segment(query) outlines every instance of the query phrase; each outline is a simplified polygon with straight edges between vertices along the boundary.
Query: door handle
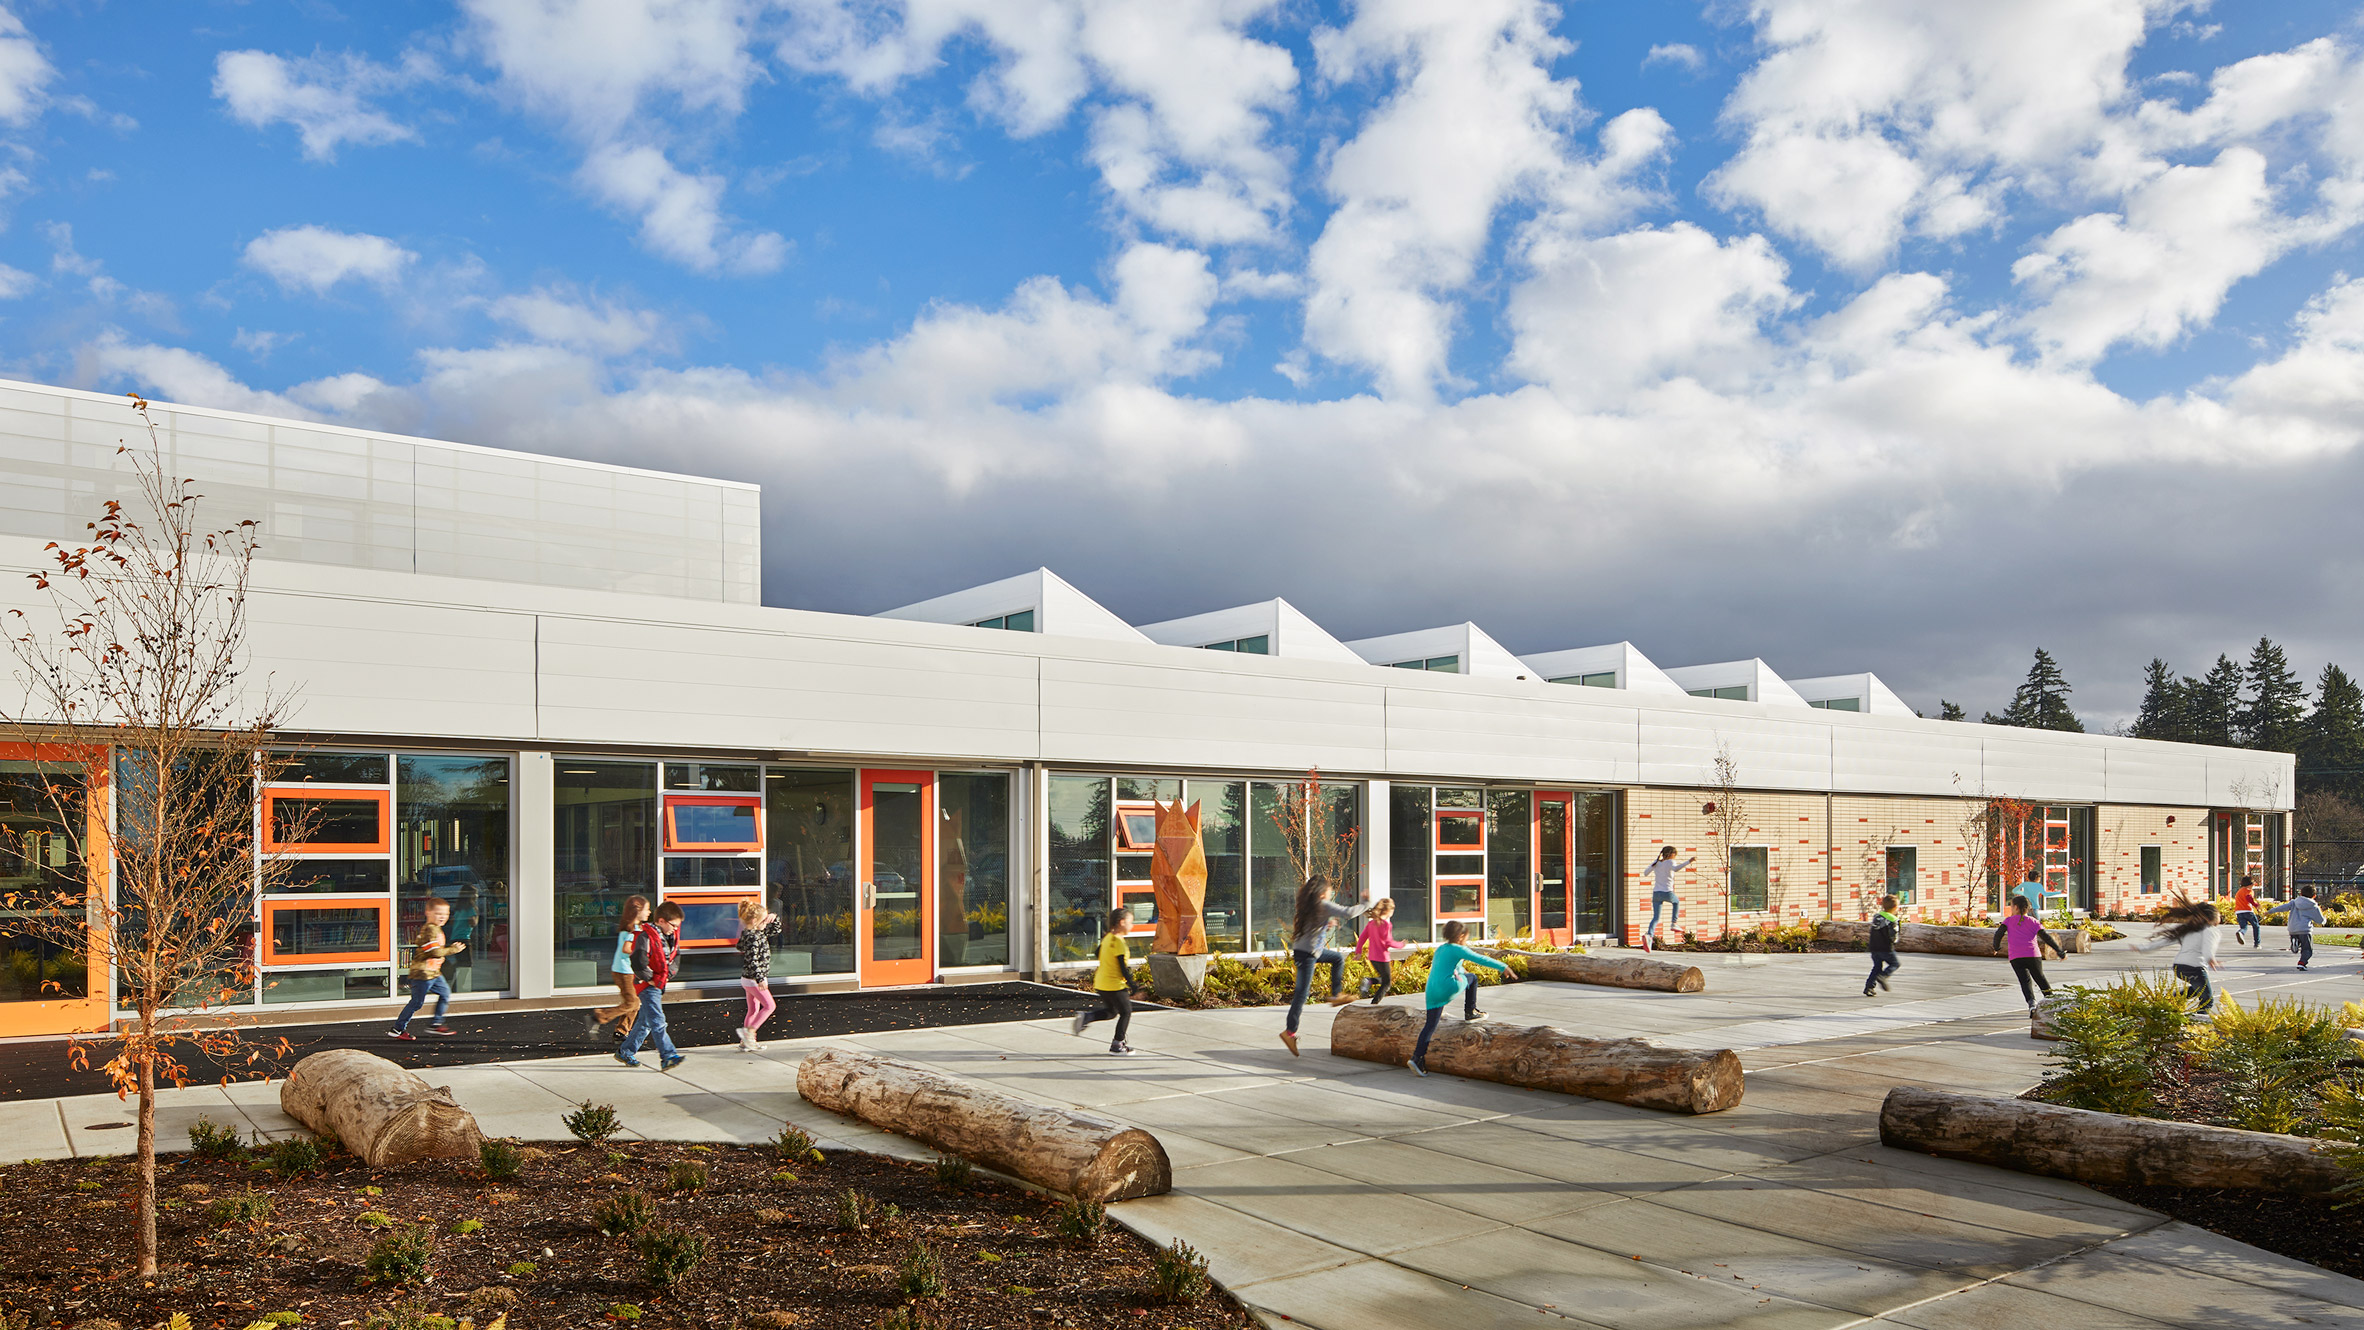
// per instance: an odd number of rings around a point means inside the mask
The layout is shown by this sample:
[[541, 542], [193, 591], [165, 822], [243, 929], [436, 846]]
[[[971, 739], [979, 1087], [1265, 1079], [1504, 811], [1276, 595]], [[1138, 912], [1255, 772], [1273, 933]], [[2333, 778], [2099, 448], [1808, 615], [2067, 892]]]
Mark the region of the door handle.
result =
[[866, 910], [874, 908], [876, 899], [875, 884], [869, 881], [861, 882], [862, 889], [861, 907]]

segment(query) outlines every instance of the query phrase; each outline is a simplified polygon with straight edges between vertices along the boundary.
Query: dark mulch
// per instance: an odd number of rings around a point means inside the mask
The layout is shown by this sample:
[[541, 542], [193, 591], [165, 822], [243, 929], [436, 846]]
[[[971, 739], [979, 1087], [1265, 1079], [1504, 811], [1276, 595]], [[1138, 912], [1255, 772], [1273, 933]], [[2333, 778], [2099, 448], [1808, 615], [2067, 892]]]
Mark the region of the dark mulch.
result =
[[[389, 1004], [383, 1020], [257, 1027], [251, 1032], [256, 1043], [287, 1039], [292, 1051], [271, 1067], [225, 1066], [199, 1058], [190, 1068], [192, 1084], [279, 1074], [306, 1054], [333, 1048], [362, 1048], [412, 1068], [434, 1068], [514, 1059], [558, 1057], [613, 1049], [614, 1039], [586, 1036], [582, 1014], [598, 1002], [587, 998], [581, 1008], [473, 1013], [456, 1004], [451, 1013], [452, 1037], [430, 1036], [426, 1011], [410, 1026], [419, 1039], [403, 1043], [386, 1037], [399, 1004]], [[766, 1039], [830, 1036], [898, 1029], [969, 1025], [1064, 1016], [1093, 1004], [1064, 989], [1018, 981], [865, 992], [783, 996], [764, 1032]], [[0, 1101], [110, 1092], [112, 1088], [98, 1071], [77, 1072], [70, 1067], [64, 1041], [47, 1040], [0, 1045]], [[741, 1000], [691, 1001], [677, 994], [665, 1003], [671, 1036], [678, 1047], [730, 1046], [745, 1009]], [[94, 1067], [112, 1056], [103, 1041], [92, 1048]]]
[[2307, 1262], [2343, 1275], [2364, 1278], [2364, 1204], [2340, 1210], [2325, 1197], [2279, 1194], [2242, 1190], [2096, 1185], [2095, 1189], [2125, 1201], [2151, 1208], [2193, 1225], [2293, 1259]]
[[[614, 1324], [621, 1304], [639, 1309], [634, 1327], [704, 1330], [793, 1325], [798, 1330], [869, 1330], [910, 1302], [943, 1330], [1025, 1326], [1213, 1328], [1245, 1325], [1245, 1313], [1219, 1291], [1185, 1307], [1157, 1303], [1146, 1291], [1157, 1249], [1111, 1225], [1088, 1250], [1063, 1242], [1044, 1197], [983, 1181], [953, 1192], [924, 1167], [853, 1153], [787, 1162], [768, 1148], [636, 1143], [550, 1150], [511, 1182], [487, 1183], [474, 1167], [446, 1161], [372, 1170], [341, 1154], [317, 1172], [283, 1183], [243, 1163], [171, 1155], [160, 1162], [162, 1276], [151, 1283], [129, 1277], [136, 1172], [128, 1161], [26, 1163], [0, 1169], [0, 1312], [11, 1326], [67, 1325], [101, 1318], [139, 1328], [185, 1311], [197, 1327], [241, 1327], [270, 1313], [300, 1313], [303, 1324], [336, 1328], [402, 1300], [484, 1324], [505, 1308], [518, 1330]], [[600, 1235], [591, 1215], [604, 1199], [633, 1188], [651, 1197], [657, 1223], [705, 1234], [710, 1250], [685, 1285], [667, 1293], [650, 1284], [628, 1239]], [[389, 1230], [368, 1215], [430, 1225], [438, 1237], [427, 1284], [407, 1291], [366, 1283], [364, 1259]], [[914, 1301], [897, 1289], [897, 1273], [915, 1243], [940, 1256], [946, 1293]], [[242, 1193], [251, 1183], [271, 1197], [272, 1217], [259, 1224], [218, 1225], [207, 1211], [212, 1200]], [[851, 1232], [840, 1227], [840, 1197], [849, 1187], [902, 1212]], [[709, 1170], [703, 1190], [668, 1190], [668, 1166], [693, 1159]], [[468, 1219], [483, 1226], [465, 1235], [452, 1230]]]

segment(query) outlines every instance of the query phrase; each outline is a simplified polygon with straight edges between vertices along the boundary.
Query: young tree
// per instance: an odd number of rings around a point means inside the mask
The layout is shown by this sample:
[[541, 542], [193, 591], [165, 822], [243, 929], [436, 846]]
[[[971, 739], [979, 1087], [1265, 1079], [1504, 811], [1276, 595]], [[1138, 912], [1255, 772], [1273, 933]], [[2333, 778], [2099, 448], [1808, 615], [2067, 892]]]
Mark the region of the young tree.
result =
[[2144, 695], [2130, 731], [2133, 737], [2169, 741], [2183, 741], [2187, 730], [2185, 681], [2179, 679], [2163, 659], [2154, 657], [2146, 668]]
[[1354, 826], [1353, 787], [1324, 787], [1316, 767], [1302, 780], [1280, 785], [1270, 819], [1281, 835], [1299, 885], [1317, 874], [1326, 877], [1341, 900], [1350, 897], [1359, 880], [1355, 850], [1360, 830]]
[[2183, 682], [2186, 702], [2184, 742], [2236, 747], [2235, 724], [2240, 707], [2240, 693], [2244, 681], [2241, 668], [2227, 656], [2221, 655], [2205, 677], [2196, 680], [2186, 676]]
[[[108, 500], [85, 545], [48, 545], [49, 566], [30, 576], [47, 609], [9, 612], [9, 637], [26, 693], [26, 713], [0, 719], [89, 764], [90, 779], [50, 781], [60, 820], [92, 869], [92, 890], [32, 893], [0, 902], [19, 914], [11, 927], [63, 947], [89, 947], [92, 981], [103, 986], [111, 962], [114, 1004], [133, 1012], [102, 1068], [121, 1097], [137, 1094], [137, 1274], [157, 1275], [155, 1097], [158, 1083], [186, 1084], [185, 1049], [226, 1064], [242, 1052], [250, 1065], [266, 1053], [207, 1015], [209, 1007], [246, 999], [253, 979], [245, 942], [257, 889], [287, 872], [286, 862], [257, 858], [259, 785], [286, 702], [245, 676], [247, 586], [259, 532], [254, 521], [208, 530], [193, 481], [169, 475], [145, 401], [132, 399], [149, 433], [145, 447], [119, 447], [132, 471], [130, 501]], [[104, 1036], [70, 1046], [77, 1067], [109, 1042]]]
[[2303, 876], [2349, 878], [2364, 862], [2364, 806], [2325, 790], [2301, 793], [2296, 802], [2293, 832], [2293, 846], [2296, 871]]
[[2059, 666], [2045, 649], [2037, 648], [2027, 679], [2019, 686], [2009, 707], [1999, 716], [1990, 712], [1984, 717], [1985, 723], [2031, 728], [2082, 733], [2084, 728], [2068, 705], [2067, 698], [2072, 690]]
[[2311, 790], [2333, 794], [2352, 803], [2364, 803], [2364, 690], [2336, 664], [2326, 664], [2319, 677], [2316, 704], [2305, 723], [2298, 770], [2302, 791]]
[[2283, 649], [2261, 636], [2244, 671], [2247, 693], [2236, 716], [2236, 731], [2245, 746], [2261, 750], [2296, 753], [2304, 739], [2306, 693], [2303, 683], [2290, 667]]
[[[1727, 744], [1720, 742], [1712, 765], [1709, 785], [1710, 799], [1705, 813], [1715, 836], [1715, 847], [1721, 871], [1724, 909], [1723, 932], [1729, 932], [1733, 886], [1733, 853], [1736, 842], [1750, 830], [1746, 805], [1741, 789], [1738, 765]], [[1778, 909], [1778, 902], [1771, 899], [1772, 884], [1768, 883], [1768, 909]]]

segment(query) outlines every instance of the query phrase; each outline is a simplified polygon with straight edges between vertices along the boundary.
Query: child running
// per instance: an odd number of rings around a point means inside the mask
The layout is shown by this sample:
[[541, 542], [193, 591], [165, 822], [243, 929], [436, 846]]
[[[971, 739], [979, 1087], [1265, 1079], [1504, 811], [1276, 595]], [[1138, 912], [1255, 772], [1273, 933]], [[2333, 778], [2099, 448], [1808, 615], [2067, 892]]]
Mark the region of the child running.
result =
[[1378, 1005], [1391, 989], [1394, 944], [1391, 920], [1394, 909], [1393, 899], [1382, 899], [1372, 904], [1370, 917], [1358, 937], [1354, 954], [1360, 955], [1373, 967], [1376, 978], [1364, 980], [1360, 991], [1369, 994], [1371, 1005]]
[[436, 997], [436, 1009], [431, 1032], [439, 1036], [450, 1036], [456, 1032], [444, 1022], [451, 996], [451, 988], [441, 973], [444, 959], [467, 949], [464, 942], [446, 942], [444, 927], [451, 914], [451, 904], [437, 897], [426, 902], [423, 922], [414, 939], [413, 957], [407, 972], [411, 989], [409, 999], [390, 1031], [390, 1038], [407, 1041], [416, 1039], [406, 1028], [431, 993]]
[[649, 900], [644, 896], [635, 894], [627, 897], [623, 904], [615, 948], [610, 963], [610, 976], [620, 992], [620, 1001], [612, 1006], [597, 1008], [586, 1014], [586, 1035], [596, 1039], [604, 1026], [614, 1022], [619, 1040], [638, 1012], [640, 1002], [636, 988], [633, 958], [634, 944], [649, 911]]
[[2236, 927], [2236, 946], [2245, 934], [2250, 935], [2253, 950], [2262, 945], [2262, 927], [2254, 890], [2255, 878], [2244, 874], [2233, 897]]
[[1874, 996], [1874, 985], [1883, 992], [1890, 989], [1889, 976], [1901, 966], [1896, 951], [1901, 920], [1895, 913], [1899, 903], [1895, 895], [1883, 895], [1878, 902], [1879, 908], [1870, 922], [1869, 942], [1872, 964], [1864, 989], [1864, 997]]
[[2038, 989], [2046, 998], [2053, 994], [2042, 967], [2042, 949], [2049, 947], [2056, 958], [2065, 959], [2065, 952], [2032, 914], [2030, 902], [2025, 896], [2015, 895], [2010, 900], [2010, 912], [1994, 932], [1994, 945], [2004, 948], [2031, 1015], [2036, 1011]]
[[757, 900], [750, 898], [740, 902], [736, 908], [741, 930], [736, 942], [746, 1000], [746, 1010], [742, 1024], [736, 1031], [742, 1051], [755, 1052], [761, 1027], [775, 1011], [776, 1003], [769, 988], [772, 945], [780, 933], [780, 921]]
[[1373, 907], [1369, 904], [1349, 908], [1333, 902], [1333, 887], [1325, 876], [1317, 873], [1305, 881], [1297, 893], [1293, 917], [1291, 951], [1295, 977], [1294, 991], [1280, 1039], [1294, 1055], [1298, 1055], [1298, 1030], [1316, 967], [1326, 962], [1331, 968], [1329, 1003], [1337, 1006], [1353, 1000], [1344, 994], [1345, 956], [1328, 946], [1333, 924], [1360, 917]]
[[1444, 1011], [1457, 994], [1466, 995], [1467, 1006], [1474, 1011], [1474, 987], [1461, 968], [1465, 962], [1508, 973], [1507, 964], [1476, 952], [1462, 945], [1468, 931], [1466, 922], [1454, 920], [1444, 923], [1442, 931], [1444, 942], [1432, 953], [1425, 995], [1427, 1009], [1425, 1022], [1408, 1066], [1416, 1075], [1428, 1075], [1424, 1063], [1426, 1052]]
[[1672, 887], [1673, 874], [1687, 869], [1695, 862], [1696, 856], [1678, 863], [1673, 859], [1676, 851], [1672, 845], [1662, 846], [1659, 856], [1645, 867], [1644, 873], [1652, 879], [1650, 924], [1642, 939], [1642, 950], [1652, 951], [1662, 909], [1666, 914], [1669, 927], [1679, 927], [1679, 901]]
[[1129, 946], [1123, 933], [1132, 920], [1128, 909], [1118, 908], [1109, 911], [1098, 953], [1098, 966], [1094, 979], [1094, 990], [1102, 1009], [1081, 1011], [1074, 1017], [1073, 1032], [1080, 1037], [1089, 1026], [1100, 1020], [1114, 1018], [1117, 1022], [1109, 1049], [1111, 1056], [1131, 1056], [1135, 1052], [1126, 1041], [1132, 1007], [1131, 995], [1136, 983], [1129, 966]]
[[2286, 903], [2266, 912], [2266, 917], [2287, 913], [2291, 950], [2299, 956], [2296, 969], [2304, 971], [2310, 968], [2314, 948], [2312, 933], [2315, 927], [2325, 922], [2325, 915], [2316, 899], [2316, 887], [2310, 883], [2298, 887], [2298, 895]]
[[2207, 970], [2222, 967], [2216, 958], [2218, 915], [2214, 900], [2189, 901], [2179, 900], [2162, 914], [2165, 926], [2149, 940], [2134, 945], [2137, 951], [2157, 950], [2171, 944], [2179, 946], [2172, 971], [2186, 983], [2189, 994], [2197, 1000], [2199, 1015], [2208, 1016], [2215, 1001]]
[[651, 923], [641, 926], [633, 950], [636, 988], [641, 1004], [626, 1039], [614, 1055], [621, 1064], [636, 1068], [643, 1066], [636, 1057], [643, 1043], [653, 1037], [659, 1054], [661, 1070], [670, 1071], [686, 1060], [672, 1045], [662, 1003], [663, 990], [673, 976], [678, 954], [678, 935], [684, 912], [677, 903], [668, 900], [656, 906]]

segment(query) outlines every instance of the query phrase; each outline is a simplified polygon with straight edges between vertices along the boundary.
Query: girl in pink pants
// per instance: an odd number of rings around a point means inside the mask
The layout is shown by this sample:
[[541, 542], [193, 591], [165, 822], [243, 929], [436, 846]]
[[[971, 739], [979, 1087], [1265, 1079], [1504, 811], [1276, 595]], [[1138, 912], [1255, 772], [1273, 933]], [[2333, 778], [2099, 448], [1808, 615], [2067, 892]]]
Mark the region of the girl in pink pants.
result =
[[772, 944], [780, 934], [780, 921], [753, 898], [739, 902], [737, 911], [741, 926], [736, 946], [739, 953], [747, 1010], [737, 1034], [742, 1051], [754, 1051], [759, 1030], [777, 1008], [769, 987]]

